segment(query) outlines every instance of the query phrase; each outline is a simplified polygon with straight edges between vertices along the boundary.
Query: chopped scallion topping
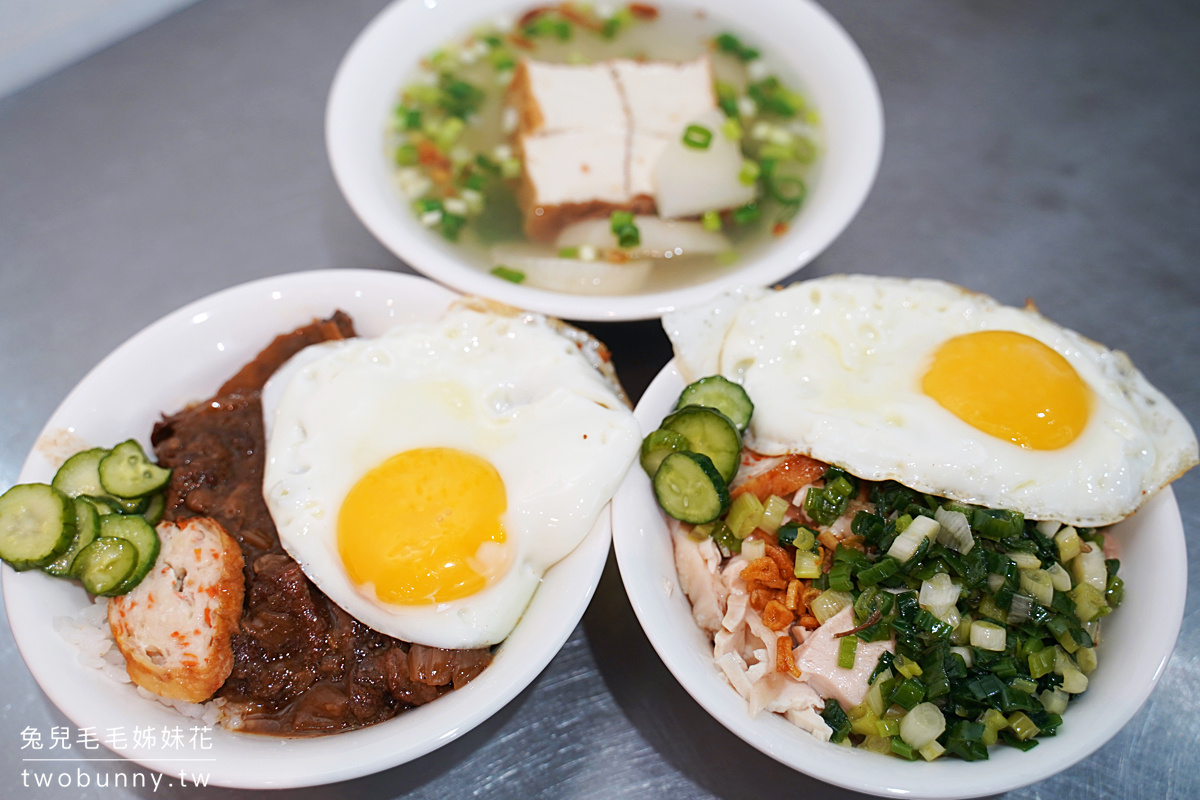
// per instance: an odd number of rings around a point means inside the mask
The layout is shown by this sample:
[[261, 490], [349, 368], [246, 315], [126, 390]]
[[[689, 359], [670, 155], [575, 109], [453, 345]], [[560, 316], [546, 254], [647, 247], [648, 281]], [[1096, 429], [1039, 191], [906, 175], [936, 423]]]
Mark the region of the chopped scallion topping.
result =
[[440, 222], [440, 230], [443, 237], [449, 241], [457, 241], [460, 233], [463, 227], [467, 221], [466, 217], [459, 214], [444, 212]]
[[626, 249], [640, 245], [640, 233], [634, 222], [634, 216], [632, 212], [626, 211], [613, 211], [610, 218], [610, 229], [617, 237], [619, 247]]
[[682, 137], [683, 144], [691, 148], [702, 150], [708, 149], [712, 139], [712, 132], [706, 127], [690, 123], [687, 127]]
[[489, 62], [497, 72], [509, 71], [515, 68], [516, 61], [512, 54], [506, 50], [500, 49], [496, 49], [491, 52], [488, 58]]
[[726, 32], [719, 35], [714, 39], [714, 43], [721, 52], [729, 53], [742, 62], [748, 62], [757, 59], [760, 55], [759, 51], [742, 43], [737, 37], [730, 33]]
[[738, 179], [741, 184], [747, 186], [753, 186], [756, 182], [762, 171], [760, 165], [754, 161], [747, 159], [743, 160], [741, 168], [738, 175]]
[[737, 119], [739, 115], [738, 97], [736, 89], [730, 84], [720, 81], [716, 81], [715, 88], [718, 105], [726, 116], [731, 119]]
[[726, 139], [733, 141], [739, 141], [744, 137], [744, 132], [740, 122], [736, 117], [729, 117], [722, 124], [721, 130]]
[[421, 129], [422, 122], [420, 109], [403, 106], [396, 107], [396, 115], [403, 129], [409, 131]]
[[517, 270], [512, 269], [503, 265], [498, 265], [491, 270], [491, 274], [502, 279], [518, 284], [524, 281], [525, 277], [525, 273]]
[[853, 669], [855, 661], [856, 651], [857, 645], [859, 640], [857, 636], [845, 636], [840, 640], [838, 658], [838, 667], [845, 669]]
[[738, 208], [733, 211], [733, 219], [737, 224], [742, 225], [748, 224], [757, 220], [761, 215], [761, 211], [757, 203], [753, 201]]
[[756, 104], [759, 109], [786, 118], [793, 118], [805, 108], [805, 103], [802, 97], [785, 86], [775, 76], [770, 76], [760, 81], [752, 83], [747, 87], [747, 94]]
[[469, 82], [459, 79], [448, 73], [444, 73], [440, 76], [438, 85], [439, 95], [436, 104], [453, 117], [464, 118], [477, 111], [485, 96], [483, 91]]
[[400, 166], [411, 166], [417, 164], [419, 159], [417, 147], [408, 142], [399, 146], [395, 153], [395, 163]]

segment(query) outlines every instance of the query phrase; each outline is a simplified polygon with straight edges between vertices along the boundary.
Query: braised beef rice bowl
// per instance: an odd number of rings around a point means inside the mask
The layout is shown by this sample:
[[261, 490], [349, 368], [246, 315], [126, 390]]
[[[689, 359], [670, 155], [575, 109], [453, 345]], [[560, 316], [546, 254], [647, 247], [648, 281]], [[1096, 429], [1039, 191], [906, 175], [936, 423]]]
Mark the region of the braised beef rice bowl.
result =
[[[87, 626], [101, 621], [90, 608], [76, 621], [56, 620], [59, 631], [84, 649], [98, 645], [90, 663], [189, 714], [240, 731], [288, 736], [334, 733], [378, 723], [463, 686], [484, 670], [528, 603], [546, 568], [567, 555], [591, 528], [636, 451], [639, 435], [601, 343], [559, 322], [478, 301], [459, 301], [436, 323], [403, 325], [376, 339], [356, 339], [351, 319], [341, 312], [279, 336], [209, 398], [161, 419], [150, 436], [158, 463], [138, 467], [146, 472], [171, 470], [163, 487], [121, 508], [94, 479], [87, 493], [57, 480], [44, 492], [85, 509], [99, 503], [101, 519], [135, 517], [139, 531], [158, 523], [152, 554], [138, 579], [83, 584], [94, 594], [112, 595], [106, 612], [116, 646]], [[407, 400], [446, 410], [448, 422], [402, 413], [379, 415], [341, 399], [345, 375], [356, 373], [369, 376], [382, 405], [395, 412]], [[320, 468], [287, 468], [273, 475], [271, 465], [309, 452], [295, 447], [296, 429], [305, 432], [302, 444], [332, 448]], [[366, 494], [366, 539], [346, 513], [371, 478], [382, 474], [388, 494]], [[565, 467], [549, 455], [522, 471], [506, 453], [539, 450], [561, 454]], [[350, 476], [329, 476], [342, 450], [365, 458]], [[264, 425], [264, 388], [281, 367], [303, 352], [272, 394]], [[572, 419], [549, 427], [530, 442], [528, 419]], [[384, 569], [363, 579], [355, 573], [367, 547], [366, 560]], [[334, 411], [304, 420], [304, 409], [323, 402]], [[87, 527], [64, 520], [62, 539]], [[399, 461], [418, 471], [388, 474]], [[347, 441], [321, 433], [332, 423]], [[87, 451], [97, 464], [112, 450]], [[332, 500], [326, 500], [332, 478], [341, 481]], [[559, 514], [554, 502], [572, 504], [571, 513]], [[422, 506], [427, 495], [435, 495], [436, 509]], [[116, 541], [113, 553], [137, 550]], [[65, 544], [53, 556], [68, 558]]]

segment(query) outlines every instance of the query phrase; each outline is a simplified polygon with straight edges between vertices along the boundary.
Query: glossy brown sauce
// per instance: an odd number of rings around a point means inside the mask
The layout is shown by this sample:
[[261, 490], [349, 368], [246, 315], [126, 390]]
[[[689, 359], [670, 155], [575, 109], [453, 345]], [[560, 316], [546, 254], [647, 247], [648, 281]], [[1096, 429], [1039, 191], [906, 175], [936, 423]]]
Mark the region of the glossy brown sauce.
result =
[[278, 735], [312, 735], [352, 729], [387, 720], [405, 708], [425, 703], [477, 676], [492, 660], [489, 650], [442, 650], [401, 642], [359, 623], [326, 597], [284, 551], [261, 493], [265, 448], [260, 391], [270, 376], [292, 356], [310, 344], [355, 336], [351, 319], [341, 312], [280, 336], [220, 388], [214, 397], [166, 417], [156, 425], [151, 437], [160, 463], [174, 470], [167, 492], [166, 520], [202, 515], [216, 519], [240, 544], [245, 562], [246, 594], [240, 629], [232, 637], [235, 667], [217, 694], [241, 711], [244, 731]]

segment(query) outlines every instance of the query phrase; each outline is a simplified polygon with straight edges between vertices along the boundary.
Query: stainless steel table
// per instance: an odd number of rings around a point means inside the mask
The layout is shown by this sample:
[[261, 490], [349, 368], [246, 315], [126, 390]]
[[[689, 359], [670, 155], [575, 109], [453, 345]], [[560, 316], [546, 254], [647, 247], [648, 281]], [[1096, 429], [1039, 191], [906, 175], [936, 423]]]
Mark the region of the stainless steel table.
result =
[[[1200, 9], [1185, 0], [1159, 2], [1007, 0], [827, 0], [826, 5], [857, 40], [879, 78], [887, 119], [886, 150], [876, 186], [857, 220], [803, 275], [857, 272], [946, 278], [1016, 304], [1031, 296], [1047, 316], [1132, 355], [1133, 361], [1195, 421], [1200, 420], [1200, 193]], [[0, 103], [0, 487], [12, 484], [40, 426], [75, 383], [110, 350], [155, 318], [205, 294], [249, 279], [295, 270], [362, 267], [407, 271], [360, 226], [336, 189], [324, 155], [322, 118], [327, 90], [340, 56], [384, 0], [206, 0]], [[366, 779], [288, 794], [312, 798], [485, 797], [838, 797], [847, 794], [781, 767], [723, 730], [675, 682], [644, 639], [611, 561], [594, 601], [565, 648], [529, 690], [481, 727], [427, 757]], [[1200, 605], [1193, 590], [1177, 649], [1148, 705], [1120, 734], [1088, 760], [1012, 797], [1200, 798]], [[20, 731], [68, 724], [34, 684], [7, 632], [0, 633], [0, 796], [129, 798], [150, 793], [96, 788], [24, 789], [21, 784]], [[588, 325], [611, 343], [628, 388], [637, 397], [670, 354], [656, 323]], [[1192, 586], [1197, 587], [1200, 469], [1175, 484], [1190, 542]], [[199, 789], [163, 788], [165, 796], [195, 796]], [[210, 796], [239, 797], [250, 793], [213, 789]]]

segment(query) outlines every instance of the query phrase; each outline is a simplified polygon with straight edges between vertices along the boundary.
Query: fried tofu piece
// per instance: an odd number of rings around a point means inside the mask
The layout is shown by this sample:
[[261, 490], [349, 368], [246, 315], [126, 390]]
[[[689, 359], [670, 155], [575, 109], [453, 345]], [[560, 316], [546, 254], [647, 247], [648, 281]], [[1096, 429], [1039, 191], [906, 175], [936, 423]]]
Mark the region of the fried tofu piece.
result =
[[199, 703], [210, 698], [228, 677], [234, 664], [230, 637], [239, 625], [244, 600], [243, 555], [238, 543], [214, 519], [194, 518], [175, 523], [163, 522], [157, 528], [162, 545], [156, 565], [133, 591], [110, 600], [108, 618], [114, 639], [126, 662], [126, 670], [134, 683], [162, 697]]
[[604, 131], [622, 133], [627, 129], [626, 111], [619, 87], [609, 64], [576, 65], [541, 62], [525, 59], [517, 65], [510, 88], [509, 103], [519, 111], [518, 127], [525, 136], [566, 131]]
[[624, 132], [594, 131], [574, 131], [527, 138], [523, 145], [523, 158], [526, 177], [536, 195], [539, 205], [545, 206], [596, 201], [620, 205], [628, 200], [625, 176], [626, 145]]
[[575, 131], [525, 138], [521, 143], [523, 177], [516, 195], [524, 214], [526, 235], [535, 240], [552, 241], [562, 229], [579, 220], [609, 215], [614, 209], [629, 209], [639, 213], [651, 213], [655, 204], [652, 197], [644, 197], [638, 200], [630, 196], [626, 179], [627, 167], [626, 133]]
[[690, 121], [716, 108], [711, 64], [707, 55], [685, 63], [616, 60], [587, 65], [549, 64], [525, 59], [518, 65], [506, 102], [518, 112], [514, 143], [523, 160], [523, 171], [517, 199], [524, 216], [526, 235], [535, 240], [550, 241], [566, 226], [586, 218], [607, 216], [616, 210], [628, 210], [638, 214], [654, 214], [657, 200], [656, 162], [671, 141], [679, 139]]
[[631, 130], [636, 133], [669, 139], [677, 137], [695, 117], [717, 107], [713, 86], [714, 79], [710, 58], [704, 55], [691, 61], [679, 63], [659, 61], [649, 62], [618, 60], [612, 62], [611, 67], [624, 99]]

